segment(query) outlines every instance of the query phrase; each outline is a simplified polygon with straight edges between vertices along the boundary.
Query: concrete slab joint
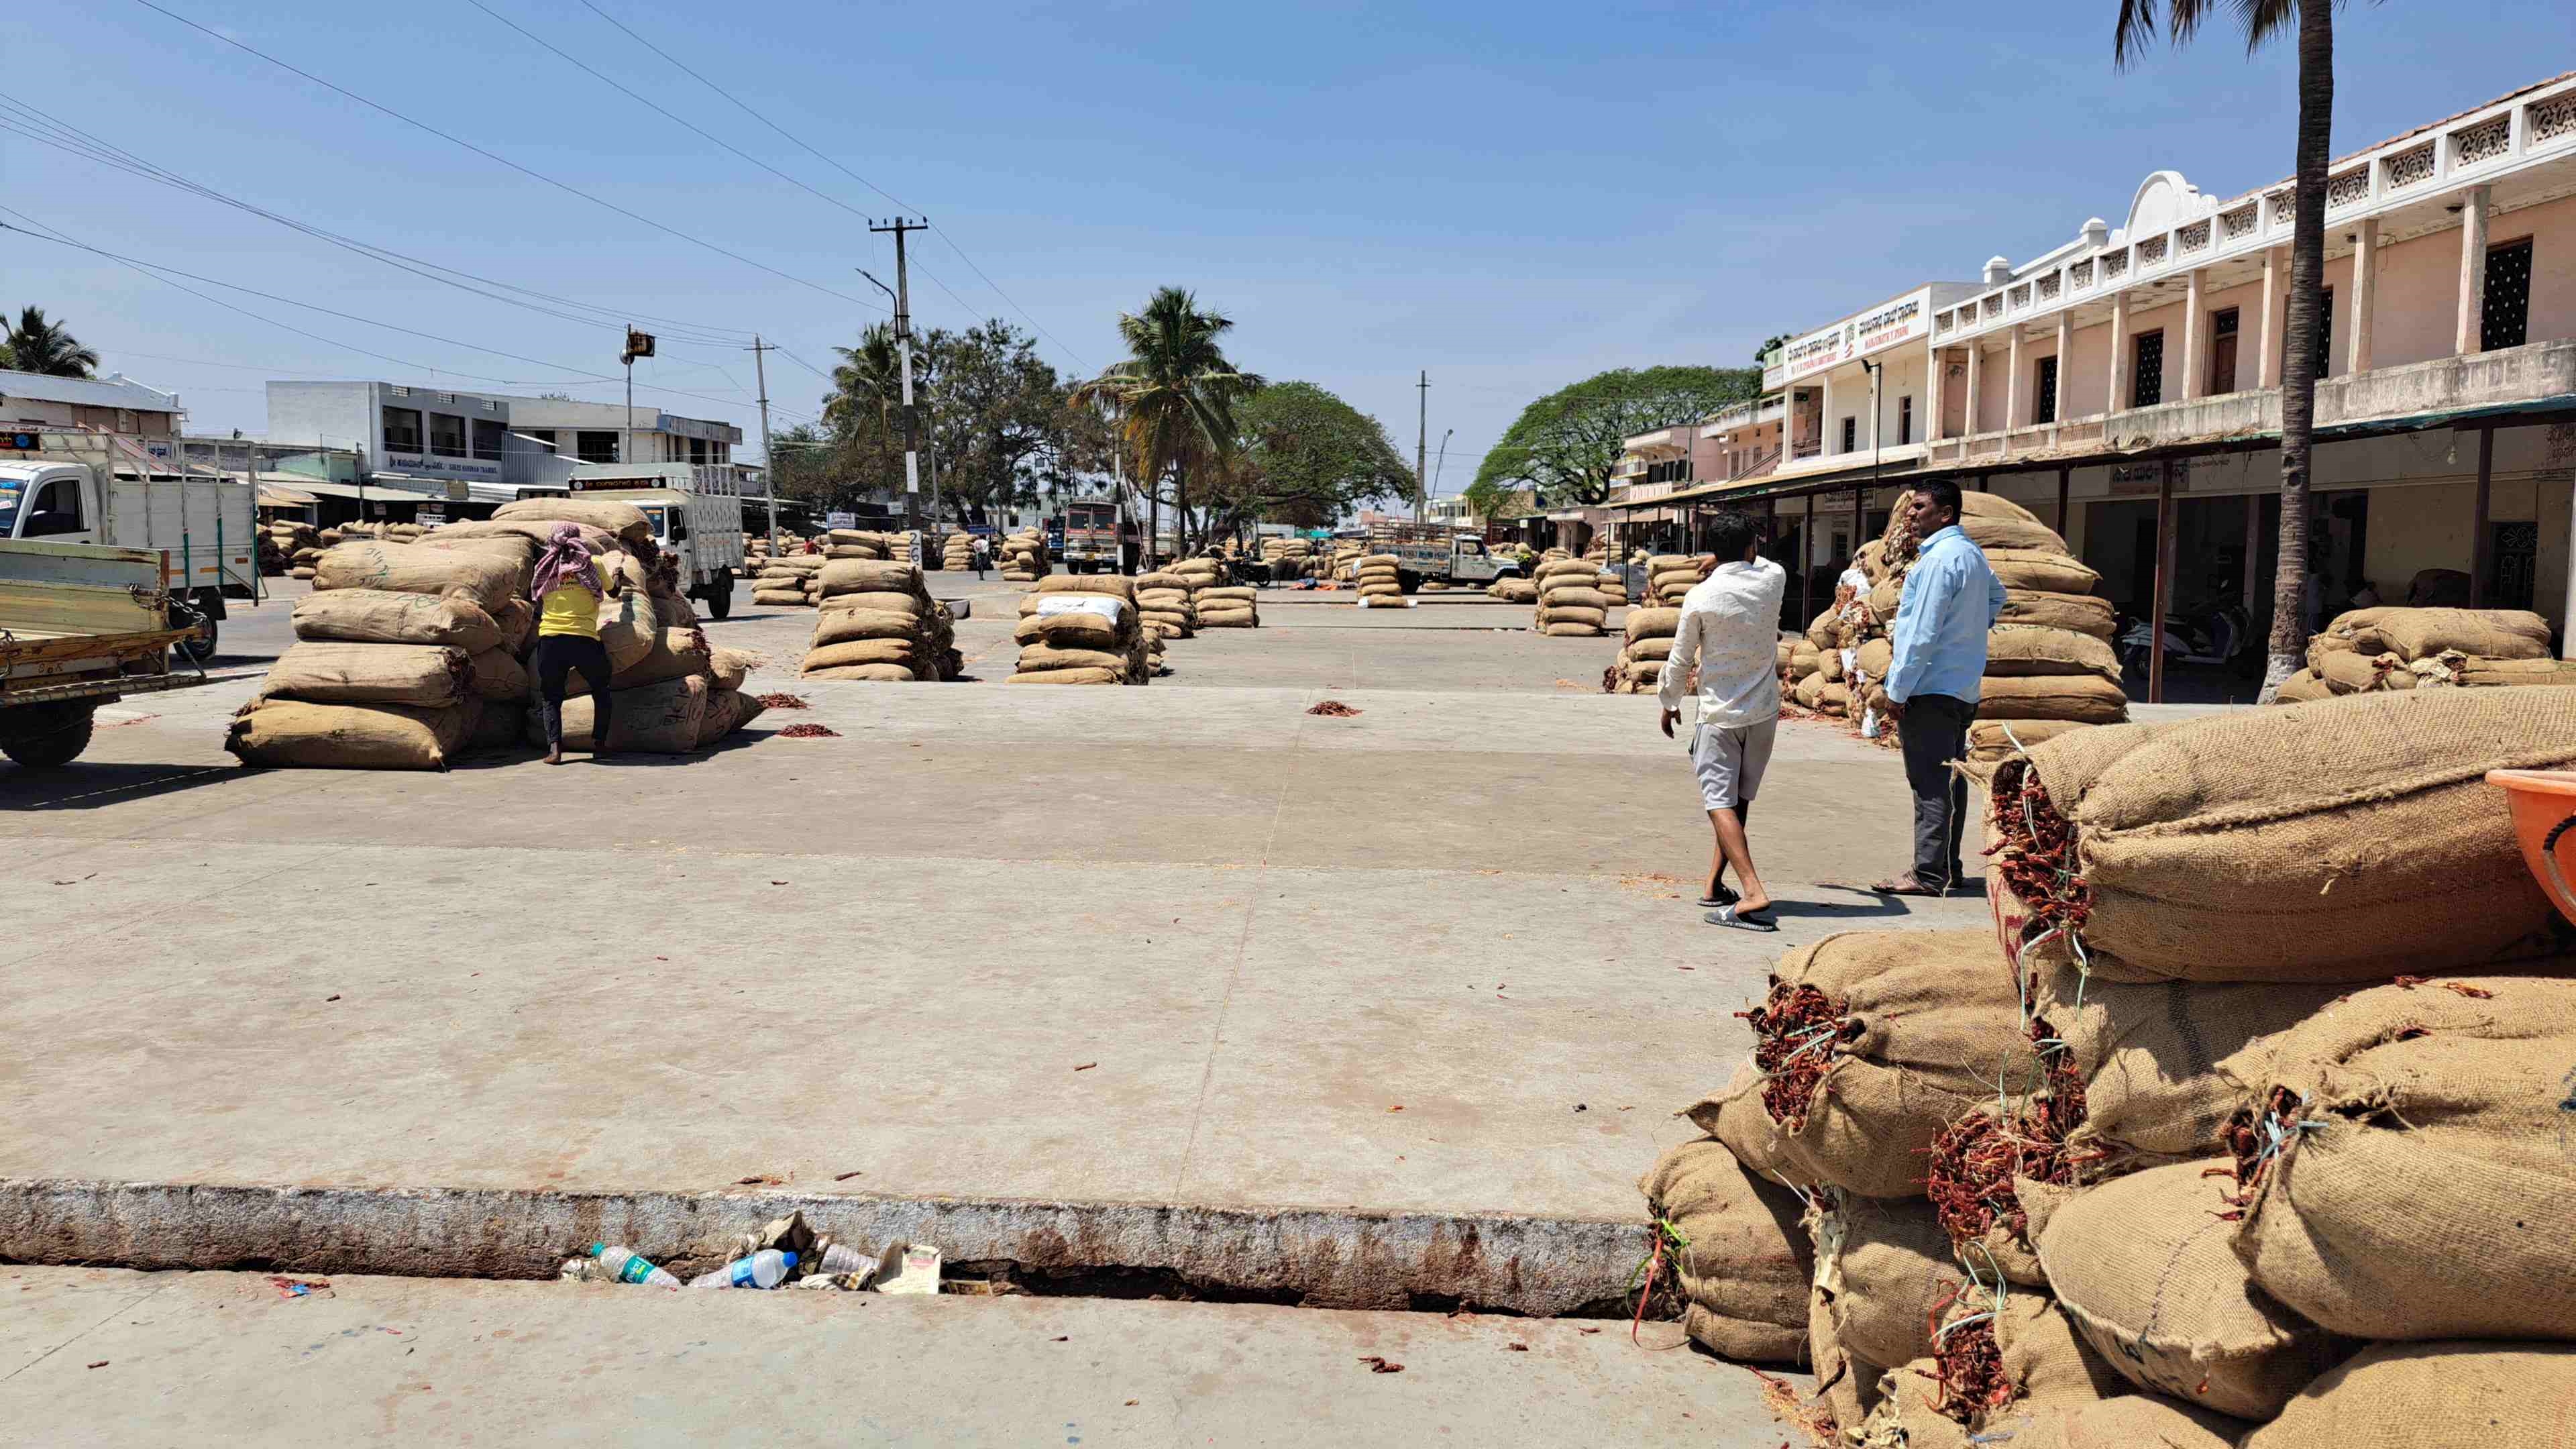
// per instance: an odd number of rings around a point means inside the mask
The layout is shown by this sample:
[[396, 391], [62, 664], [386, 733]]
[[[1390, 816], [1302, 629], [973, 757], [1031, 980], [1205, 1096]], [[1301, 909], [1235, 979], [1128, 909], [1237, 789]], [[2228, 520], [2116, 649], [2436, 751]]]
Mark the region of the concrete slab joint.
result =
[[1001, 1268], [1034, 1291], [1108, 1272], [1163, 1273], [1204, 1294], [1338, 1308], [1470, 1307], [1542, 1316], [1611, 1312], [1648, 1244], [1643, 1223], [1536, 1217], [1058, 1201], [908, 1199], [796, 1193], [552, 1192], [499, 1189], [388, 1189], [0, 1179], [0, 1259], [22, 1263], [164, 1269], [260, 1269], [421, 1277], [550, 1279], [564, 1257], [595, 1241], [621, 1242], [686, 1271], [717, 1265], [728, 1239], [796, 1209], [818, 1230], [856, 1244], [935, 1242], [950, 1263]]

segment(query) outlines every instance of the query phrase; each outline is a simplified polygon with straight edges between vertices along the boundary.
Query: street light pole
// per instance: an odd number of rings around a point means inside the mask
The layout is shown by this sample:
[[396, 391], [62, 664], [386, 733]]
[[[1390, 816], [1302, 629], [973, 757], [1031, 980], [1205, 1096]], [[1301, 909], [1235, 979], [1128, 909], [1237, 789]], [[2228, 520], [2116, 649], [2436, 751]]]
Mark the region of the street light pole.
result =
[[766, 395], [765, 374], [765, 352], [771, 349], [757, 333], [751, 349], [755, 352], [756, 377], [760, 394], [758, 399], [763, 455], [764, 492], [767, 505], [767, 528], [770, 555], [774, 557], [779, 553], [777, 530], [776, 497], [776, 459], [770, 433], [769, 401]]
[[910, 316], [908, 306], [908, 273], [904, 240], [909, 231], [927, 229], [927, 221], [910, 222], [898, 215], [889, 225], [870, 224], [871, 233], [891, 232], [895, 239], [897, 283], [893, 292], [901, 374], [901, 390], [905, 443], [905, 480], [907, 525], [916, 532], [919, 528], [918, 501], [919, 488], [918, 429], [914, 406]]

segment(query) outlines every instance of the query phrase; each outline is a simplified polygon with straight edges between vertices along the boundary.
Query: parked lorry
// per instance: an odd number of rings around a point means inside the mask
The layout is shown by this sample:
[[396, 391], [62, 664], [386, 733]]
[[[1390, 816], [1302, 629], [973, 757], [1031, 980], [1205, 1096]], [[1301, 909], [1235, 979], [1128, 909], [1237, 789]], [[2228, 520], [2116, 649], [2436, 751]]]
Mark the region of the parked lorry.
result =
[[129, 438], [79, 430], [0, 430], [0, 540], [39, 540], [138, 550], [167, 560], [161, 587], [193, 608], [200, 630], [181, 647], [199, 663], [213, 656], [220, 622], [228, 617], [227, 592], [255, 601], [259, 596], [254, 486], [250, 482], [214, 475], [182, 473]]
[[1139, 528], [1120, 499], [1096, 497], [1068, 502], [1063, 517], [1062, 542], [1056, 553], [1070, 573], [1124, 573], [1134, 564], [1141, 541]]
[[175, 602], [168, 583], [172, 567], [160, 551], [42, 540], [0, 540], [0, 752], [24, 768], [48, 768], [68, 764], [90, 743], [95, 709], [126, 696], [205, 683], [204, 671], [172, 672], [173, 651], [194, 637], [198, 627], [184, 601]]
[[1493, 555], [1482, 536], [1445, 525], [1395, 522], [1369, 525], [1364, 539], [1367, 553], [1393, 555], [1398, 559], [1399, 584], [1405, 593], [1413, 593], [1425, 580], [1481, 587], [1500, 577], [1519, 577], [1523, 571], [1515, 558]]
[[682, 591], [704, 602], [712, 620], [729, 618], [736, 576], [745, 563], [743, 500], [733, 489], [729, 471], [706, 466], [678, 463], [625, 466], [602, 463], [577, 467], [569, 485], [572, 492], [630, 503], [642, 510], [651, 522], [657, 547], [676, 560]]

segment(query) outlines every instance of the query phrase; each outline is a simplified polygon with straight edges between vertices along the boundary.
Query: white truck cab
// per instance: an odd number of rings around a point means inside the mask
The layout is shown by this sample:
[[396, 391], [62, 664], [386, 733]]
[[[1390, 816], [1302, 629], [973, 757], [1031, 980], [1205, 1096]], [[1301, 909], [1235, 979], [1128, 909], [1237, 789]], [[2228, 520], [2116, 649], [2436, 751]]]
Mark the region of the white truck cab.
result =
[[203, 661], [214, 654], [218, 621], [227, 618], [226, 590], [258, 599], [255, 491], [250, 483], [220, 476], [180, 473], [129, 438], [85, 432], [0, 430], [0, 539], [96, 545], [161, 554], [166, 593], [202, 618], [202, 637], [181, 646], [192, 659]]
[[657, 547], [676, 560], [684, 592], [704, 602], [712, 620], [729, 618], [736, 574], [745, 562], [742, 499], [731, 488], [731, 473], [720, 468], [681, 464], [588, 465], [576, 470], [569, 490], [575, 494], [629, 503], [641, 509], [652, 524]]

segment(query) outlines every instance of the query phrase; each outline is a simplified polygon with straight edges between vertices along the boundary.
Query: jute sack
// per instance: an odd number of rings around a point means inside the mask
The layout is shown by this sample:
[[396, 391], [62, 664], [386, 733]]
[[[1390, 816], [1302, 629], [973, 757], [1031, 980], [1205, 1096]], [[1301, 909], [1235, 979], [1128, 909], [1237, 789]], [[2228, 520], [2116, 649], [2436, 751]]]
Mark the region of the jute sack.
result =
[[1093, 574], [1052, 576], [1039, 580], [1034, 594], [1072, 593], [1104, 595], [1117, 598], [1132, 604], [1135, 599], [1135, 580], [1127, 576]]
[[[613, 691], [609, 750], [684, 755], [696, 749], [710, 687], [703, 677], [687, 676], [637, 688]], [[563, 707], [562, 735], [565, 748], [582, 751], [592, 750], [596, 719], [594, 698], [568, 698]], [[527, 711], [527, 727], [531, 744], [543, 744], [542, 721], [536, 708]]]
[[2313, 672], [2333, 694], [2344, 694], [2414, 688], [2419, 681], [2406, 666], [2407, 661], [2391, 651], [2374, 655], [2353, 651], [2340, 651], [2324, 654], [2322, 665]]
[[1968, 1428], [1941, 1413], [1938, 1403], [1939, 1364], [1928, 1356], [1882, 1374], [1878, 1380], [1877, 1397], [1855, 1441], [1866, 1449], [1971, 1449]]
[[1610, 596], [1596, 588], [1574, 585], [1546, 588], [1542, 592], [1542, 602], [1552, 611], [1567, 609], [1580, 609], [1598, 612], [1607, 610], [1614, 603]]
[[509, 561], [489, 554], [453, 550], [425, 551], [409, 545], [364, 540], [338, 545], [324, 552], [315, 567], [315, 592], [350, 589], [462, 597], [470, 600], [488, 614], [496, 613], [520, 589], [520, 569]]
[[711, 672], [711, 647], [702, 629], [690, 626], [683, 628], [665, 628], [655, 631], [651, 648], [642, 659], [623, 669], [612, 671], [611, 690], [624, 690], [692, 674], [705, 675]]
[[478, 603], [461, 598], [439, 598], [428, 593], [393, 593], [383, 588], [350, 588], [300, 597], [289, 619], [298, 639], [338, 639], [351, 645], [447, 645], [476, 656], [503, 641], [499, 623]]
[[801, 589], [776, 589], [761, 587], [754, 590], [752, 600], [755, 605], [766, 607], [802, 607], [807, 605], [810, 601]]
[[591, 526], [618, 537], [637, 549], [650, 543], [652, 536], [650, 521], [640, 509], [630, 504], [598, 498], [522, 498], [494, 509], [493, 520], [503, 522], [537, 521], [570, 522]]
[[2085, 1404], [2004, 1413], [1995, 1433], [2009, 1433], [2008, 1449], [2233, 1449], [2244, 1428], [2242, 1421], [2147, 1394], [2129, 1394]]
[[[507, 649], [496, 648], [469, 656], [471, 686], [474, 693], [488, 704], [521, 703], [529, 698], [531, 691], [530, 675], [519, 660]], [[499, 710], [486, 710], [490, 714], [501, 714]]]
[[2093, 675], [2117, 685], [2121, 677], [2121, 664], [2108, 643], [2092, 635], [2043, 626], [2000, 624], [1989, 630], [1985, 674], [1989, 677], [2061, 675]]
[[1932, 1317], [1965, 1280], [1931, 1204], [1921, 1200], [1872, 1200], [1824, 1189], [1813, 1194], [1805, 1222], [1813, 1242], [1817, 1290], [1839, 1348], [1874, 1373], [1895, 1369], [1933, 1352]]
[[[2482, 777], [2493, 768], [2562, 768], [2576, 760], [2576, 692], [2449, 689], [2377, 694], [2218, 716], [2158, 729], [2078, 732], [2035, 747], [2029, 760], [2053, 812], [2071, 824], [2084, 896], [2083, 938], [2099, 973], [2122, 979], [2364, 981], [2520, 955], [2555, 916], [2521, 860], [2509, 818]], [[2030, 902], [2042, 918], [2063, 919], [2064, 903]]]
[[1689, 1246], [1675, 1251], [1672, 1267], [1688, 1304], [1683, 1325], [1691, 1338], [1722, 1357], [1735, 1361], [1797, 1362], [1807, 1343], [1807, 1304], [1812, 1269], [1797, 1196], [1744, 1169], [1720, 1142], [1701, 1138], [1670, 1149], [1638, 1182], [1652, 1216], [1669, 1219]]
[[819, 614], [811, 645], [816, 648], [849, 641], [869, 639], [917, 639], [922, 632], [922, 622], [917, 614], [874, 609], [828, 609]]
[[2352, 642], [2361, 653], [2375, 653], [2385, 649], [2412, 661], [2453, 649], [2465, 655], [2504, 659], [2547, 658], [2550, 626], [2540, 615], [2527, 611], [2383, 607], [2349, 611], [2329, 623], [2325, 634]]
[[2457, 684], [2464, 687], [2531, 686], [2576, 687], [2576, 660], [2523, 659], [2513, 660], [2470, 657], [2464, 659], [2457, 673]]
[[1020, 652], [1018, 667], [1023, 670], [1086, 669], [1124, 669], [1129, 663], [1126, 655], [1113, 651], [1079, 648], [1060, 648], [1040, 643], [1024, 647]]
[[1258, 591], [1254, 587], [1241, 585], [1204, 587], [1196, 591], [1196, 597], [1202, 605], [1211, 602], [1236, 602], [1248, 605], [1257, 603]]
[[919, 596], [900, 592], [870, 591], [834, 595], [822, 601], [820, 608], [825, 615], [846, 610], [865, 610], [895, 613], [917, 619], [924, 605]]
[[2007, 1408], [1979, 1415], [1977, 1427], [1997, 1426], [2019, 1409], [2078, 1408], [2132, 1391], [2126, 1381], [2085, 1342], [2059, 1304], [2045, 1291], [2010, 1291], [2000, 1308], [1993, 1308], [1990, 1300], [1977, 1301], [1973, 1290], [1970, 1298], [1951, 1307], [1944, 1326], [1992, 1308], [1992, 1335], [2002, 1358], [2003, 1376], [2017, 1391]]
[[2024, 719], [2063, 720], [2094, 724], [2113, 724], [2126, 720], [2126, 696], [2116, 682], [2095, 675], [2066, 675], [1988, 677], [1981, 682], [1977, 719]]
[[2025, 514], [2021, 518], [1980, 516], [1972, 512], [1960, 517], [1959, 528], [1982, 550], [2003, 550], [2052, 553], [2064, 556], [2071, 552], [2059, 533]]
[[710, 652], [709, 671], [712, 684], [717, 690], [739, 690], [757, 657], [748, 651], [716, 647]]
[[1815, 1390], [1806, 1402], [1809, 1415], [1820, 1409], [1833, 1420], [1831, 1426], [1818, 1425], [1820, 1441], [1837, 1445], [1850, 1442], [1845, 1432], [1856, 1436], [1878, 1391], [1882, 1370], [1853, 1358], [1836, 1339], [1821, 1289], [1811, 1289], [1808, 1312], [1808, 1344], [1807, 1365], [1815, 1380]]
[[702, 720], [698, 744], [700, 748], [710, 745], [747, 725], [765, 711], [765, 707], [755, 698], [732, 688], [721, 687], [710, 690]]
[[1669, 637], [1634, 638], [1626, 647], [1626, 655], [1633, 662], [1659, 661], [1668, 658], [1674, 641]]
[[1120, 649], [1129, 641], [1132, 631], [1092, 614], [1064, 614], [1049, 616], [1033, 616], [1020, 620], [1014, 631], [1014, 641], [1023, 645], [1042, 643], [1068, 648]]
[[1082, 668], [1052, 669], [1018, 672], [1006, 677], [1003, 682], [1010, 684], [1115, 685], [1126, 683], [1127, 669], [1122, 668]]
[[1849, 683], [1840, 650], [1817, 654], [1816, 659], [1818, 669], [1828, 683]]
[[1590, 633], [1599, 634], [1606, 620], [1606, 610], [1600, 607], [1550, 604], [1543, 603], [1541, 607], [1546, 623], [1581, 625]]
[[2301, 669], [2287, 678], [2276, 692], [2275, 702], [2284, 704], [2299, 703], [2334, 698], [2335, 694], [2331, 687], [2311, 669]]
[[2452, 1340], [2373, 1344], [2315, 1380], [2272, 1421], [2245, 1436], [2239, 1449], [2538, 1449], [2576, 1444], [2576, 1346], [2554, 1343]]
[[1550, 637], [1600, 637], [1602, 631], [1599, 624], [1570, 621], [1551, 621], [1541, 626], [1537, 632]]
[[520, 704], [504, 701], [488, 701], [476, 712], [476, 718], [464, 741], [453, 754], [472, 755], [516, 749], [523, 744], [525, 711]]
[[1873, 680], [1883, 680], [1892, 669], [1892, 645], [1888, 639], [1882, 637], [1868, 640], [1855, 649], [1855, 664], [1859, 670]]
[[1823, 690], [1829, 681], [1820, 669], [1799, 680], [1792, 692], [1795, 701], [1801, 706], [1812, 710], [1820, 707]]
[[598, 638], [608, 656], [613, 674], [634, 668], [652, 653], [659, 636], [659, 622], [652, 601], [640, 589], [630, 588], [617, 597], [601, 600], [597, 612]]
[[[453, 523], [441, 526], [423, 543], [435, 546], [476, 539], [521, 538], [540, 550], [550, 542], [561, 521], [539, 520], [482, 520]], [[622, 544], [613, 533], [594, 526], [575, 523], [584, 547], [595, 555]]]
[[2222, 1152], [2217, 1131], [2240, 1105], [2241, 1089], [2219, 1073], [2218, 1065], [2258, 1041], [2297, 1026], [2349, 990], [2339, 984], [2161, 982], [2132, 985], [2088, 975], [2070, 962], [2046, 963], [2027, 961], [2032, 1016], [2066, 1047], [2085, 1085], [2084, 1120], [2067, 1134], [2067, 1155], [2081, 1181], [2092, 1182], [2150, 1167], [2206, 1159]]
[[836, 559], [825, 562], [818, 576], [824, 598], [846, 593], [891, 592], [917, 596], [923, 589], [922, 571], [912, 563], [865, 559]]
[[262, 695], [321, 703], [406, 705], [431, 709], [452, 707], [468, 694], [472, 671], [466, 652], [447, 646], [298, 641], [282, 652], [262, 685]]
[[1562, 576], [1581, 580], [1587, 586], [1598, 578], [1598, 570], [1587, 562], [1576, 560], [1560, 559], [1541, 563], [1533, 573], [1532, 578], [1543, 587], [1551, 580]]
[[2105, 1361], [2135, 1384], [2223, 1413], [2257, 1421], [2271, 1418], [2306, 1385], [2360, 1345], [2329, 1333], [2291, 1311], [2254, 1283], [2230, 1248], [2231, 1224], [2224, 1219], [2228, 1187], [2207, 1177], [2198, 1163], [2185, 1162], [2137, 1173], [2078, 1194], [2055, 1212], [2038, 1246], [2050, 1287], [2067, 1316]]
[[1197, 623], [1202, 628], [1256, 627], [1258, 623], [1257, 612], [1249, 606], [1234, 607], [1202, 606], [1198, 612]]
[[1968, 733], [1969, 759], [1974, 762], [1992, 763], [2015, 752], [2071, 731], [2098, 727], [2078, 721], [2056, 720], [1977, 720], [1971, 722]]
[[282, 699], [255, 699], [242, 707], [229, 727], [225, 748], [247, 765], [275, 767], [444, 770], [474, 734], [481, 711], [480, 701], [469, 697], [458, 705], [431, 710], [395, 705], [322, 704]]
[[522, 535], [508, 534], [475, 538], [448, 537], [443, 530], [440, 534], [423, 539], [412, 546], [434, 552], [451, 551], [477, 553], [507, 561], [518, 571], [513, 593], [523, 596], [533, 574], [533, 565], [540, 552], [540, 543]]
[[2007, 589], [2006, 602], [1997, 623], [2061, 629], [2089, 635], [2106, 643], [2115, 637], [2115, 615], [2109, 600], [2093, 596], [2045, 592], [2028, 589]]
[[2233, 1246], [2257, 1283], [2290, 1308], [2332, 1331], [2370, 1339], [2576, 1338], [2576, 1155], [2569, 1150], [2571, 1066], [2576, 1066], [2576, 979], [2484, 976], [2362, 990], [2222, 1064], [2222, 1072], [2243, 1089], [2240, 1110], [2227, 1129], [2246, 1194]]
[[921, 651], [917, 638], [865, 638], [826, 645], [811, 650], [805, 657], [799, 673], [811, 675], [815, 671], [849, 665], [872, 664], [898, 664], [919, 670]]
[[2061, 594], [2092, 594], [2099, 585], [2101, 576], [2060, 548], [2052, 551], [2017, 548], [1985, 548], [1989, 566], [2009, 592], [2016, 589]]
[[826, 681], [887, 682], [916, 682], [918, 677], [912, 669], [901, 665], [883, 664], [862, 664], [837, 666], [802, 672], [799, 678]]
[[1765, 1107], [1784, 1130], [1778, 1149], [1794, 1181], [1835, 1186], [1867, 1197], [1912, 1197], [1921, 1192], [1925, 1156], [1942, 1128], [2008, 1084], [2018, 1095], [2038, 1079], [2037, 1053], [2023, 1032], [2019, 995], [1989, 930], [1844, 932], [1789, 953], [1774, 970], [1766, 1003], [1746, 1015], [1757, 1036], [1756, 1065], [1773, 1075]]

